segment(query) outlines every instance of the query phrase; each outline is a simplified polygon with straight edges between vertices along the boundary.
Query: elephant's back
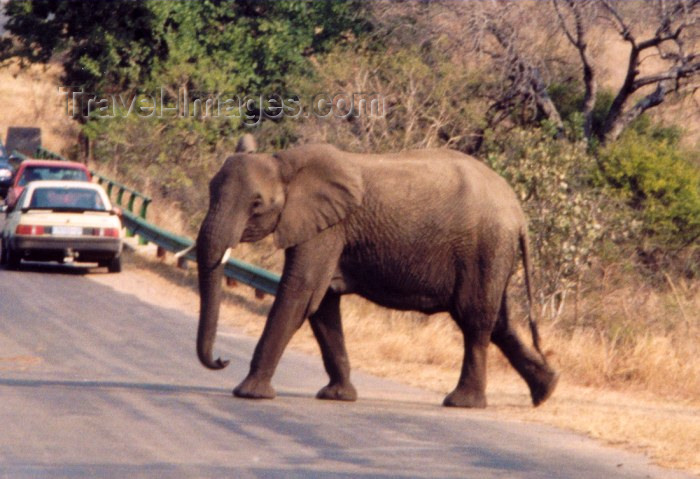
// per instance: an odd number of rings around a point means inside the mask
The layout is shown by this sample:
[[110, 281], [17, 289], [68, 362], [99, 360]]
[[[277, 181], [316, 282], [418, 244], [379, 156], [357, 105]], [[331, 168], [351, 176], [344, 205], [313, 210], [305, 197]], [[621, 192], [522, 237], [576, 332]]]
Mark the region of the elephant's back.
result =
[[[522, 211], [515, 192], [503, 178], [481, 161], [473, 157], [449, 149], [433, 149], [429, 150], [413, 150], [397, 154], [366, 156], [362, 161], [363, 178], [368, 203], [381, 202], [390, 210], [397, 210], [398, 214], [411, 216], [411, 211], [422, 217], [428, 216], [439, 217], [443, 215], [452, 216], [460, 211], [470, 215], [473, 222], [475, 215], [507, 217], [512, 216], [522, 221]], [[406, 211], [405, 203], [411, 205], [410, 211]]]

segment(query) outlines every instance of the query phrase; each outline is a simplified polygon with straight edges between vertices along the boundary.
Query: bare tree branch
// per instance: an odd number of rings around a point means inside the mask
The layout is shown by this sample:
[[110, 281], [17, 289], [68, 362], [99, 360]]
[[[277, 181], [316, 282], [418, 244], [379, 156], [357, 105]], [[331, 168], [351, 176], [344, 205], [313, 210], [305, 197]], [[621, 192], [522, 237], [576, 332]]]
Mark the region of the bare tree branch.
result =
[[[615, 140], [627, 126], [647, 110], [663, 103], [669, 94], [684, 91], [684, 83], [700, 76], [700, 52], [687, 50], [688, 43], [694, 50], [700, 47], [697, 41], [697, 31], [690, 32], [700, 24], [700, 0], [678, 0], [657, 2], [656, 14], [660, 20], [653, 35], [639, 42], [613, 0], [601, 0], [601, 3], [612, 17], [622, 38], [630, 44], [630, 52], [625, 79], [613, 102], [606, 119], [602, 137], [604, 141]], [[641, 53], [653, 48], [657, 49], [664, 66], [660, 71], [641, 76]], [[642, 88], [655, 85], [654, 91], [645, 95], [631, 106], [627, 106]]]
[[[598, 87], [596, 74], [590, 54], [588, 43], [588, 34], [592, 20], [596, 14], [595, 3], [590, 1], [562, 0], [551, 0], [557, 14], [560, 26], [569, 41], [577, 50], [583, 70], [584, 96], [581, 112], [584, 118], [584, 135], [588, 138], [592, 137], [593, 117], [593, 111], [595, 106]], [[573, 28], [569, 27], [565, 12], [561, 8], [566, 7], [570, 13]]]
[[485, 9], [478, 15], [474, 15], [469, 31], [474, 39], [474, 46], [477, 51], [489, 56], [500, 70], [500, 76], [503, 80], [501, 90], [494, 96], [493, 101], [487, 113], [487, 122], [492, 126], [508, 117], [508, 113], [512, 113], [519, 109], [524, 120], [535, 118], [541, 114], [551, 122], [559, 131], [563, 130], [563, 121], [547, 90], [548, 84], [544, 77], [541, 59], [529, 54], [518, 38], [519, 29], [511, 22], [510, 18], [520, 18], [523, 12], [516, 10], [523, 8], [515, 2], [496, 2], [493, 9]]

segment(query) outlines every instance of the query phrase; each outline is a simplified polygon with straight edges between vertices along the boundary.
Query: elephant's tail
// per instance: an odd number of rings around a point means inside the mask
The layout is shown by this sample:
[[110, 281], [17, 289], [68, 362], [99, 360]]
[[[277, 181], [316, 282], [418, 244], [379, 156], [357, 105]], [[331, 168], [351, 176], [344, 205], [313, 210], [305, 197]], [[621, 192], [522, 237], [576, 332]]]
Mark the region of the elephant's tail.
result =
[[540, 346], [540, 337], [536, 319], [534, 313], [534, 306], [532, 274], [531, 261], [528, 236], [526, 226], [524, 226], [520, 232], [519, 237], [519, 243], [521, 251], [524, 271], [524, 279], [528, 300], [528, 319], [534, 348], [540, 355], [546, 363], [546, 357], [542, 352]]

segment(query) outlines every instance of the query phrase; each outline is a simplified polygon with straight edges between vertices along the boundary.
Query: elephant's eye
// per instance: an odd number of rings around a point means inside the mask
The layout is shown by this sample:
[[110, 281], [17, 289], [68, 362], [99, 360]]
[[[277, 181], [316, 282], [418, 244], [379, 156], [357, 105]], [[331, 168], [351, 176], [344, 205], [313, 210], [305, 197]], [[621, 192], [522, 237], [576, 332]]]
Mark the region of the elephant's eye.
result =
[[258, 196], [253, 201], [251, 205], [251, 210], [252, 214], [259, 214], [263, 208], [264, 206], [264, 202], [262, 198]]

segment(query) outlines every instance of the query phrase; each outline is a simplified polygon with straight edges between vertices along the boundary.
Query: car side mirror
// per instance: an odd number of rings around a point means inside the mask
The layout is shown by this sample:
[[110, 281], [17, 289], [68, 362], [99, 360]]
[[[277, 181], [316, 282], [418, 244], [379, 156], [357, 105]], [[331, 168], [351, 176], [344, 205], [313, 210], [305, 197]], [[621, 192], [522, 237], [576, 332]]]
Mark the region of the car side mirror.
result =
[[118, 207], [119, 206], [115, 206], [110, 210], [110, 214], [118, 216], [121, 219], [123, 216], [123, 212], [122, 208]]

